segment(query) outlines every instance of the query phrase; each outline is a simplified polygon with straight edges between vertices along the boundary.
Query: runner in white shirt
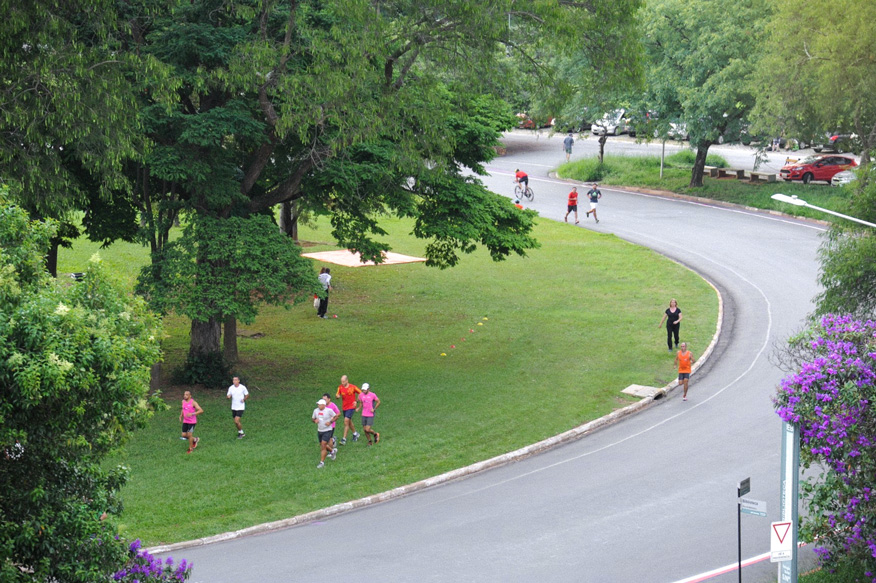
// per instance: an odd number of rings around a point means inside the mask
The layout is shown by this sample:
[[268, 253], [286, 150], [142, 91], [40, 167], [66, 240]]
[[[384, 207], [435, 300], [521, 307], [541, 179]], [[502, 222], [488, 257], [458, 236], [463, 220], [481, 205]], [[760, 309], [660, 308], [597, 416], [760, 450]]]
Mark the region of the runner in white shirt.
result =
[[329, 454], [333, 434], [333, 430], [332, 426], [335, 419], [336, 415], [332, 410], [326, 407], [326, 401], [320, 398], [317, 402], [318, 407], [313, 411], [312, 418], [313, 422], [317, 424], [318, 436], [318, 440], [320, 444], [321, 454], [320, 461], [317, 468], [324, 468], [324, 461], [327, 455], [334, 461], [336, 454], [333, 450]]
[[227, 394], [227, 398], [231, 400], [232, 417], [238, 431], [237, 438], [240, 439], [245, 436], [240, 420], [243, 415], [245, 408], [245, 401], [249, 398], [249, 393], [246, 387], [240, 383], [239, 377], [234, 376], [233, 383], [228, 389]]

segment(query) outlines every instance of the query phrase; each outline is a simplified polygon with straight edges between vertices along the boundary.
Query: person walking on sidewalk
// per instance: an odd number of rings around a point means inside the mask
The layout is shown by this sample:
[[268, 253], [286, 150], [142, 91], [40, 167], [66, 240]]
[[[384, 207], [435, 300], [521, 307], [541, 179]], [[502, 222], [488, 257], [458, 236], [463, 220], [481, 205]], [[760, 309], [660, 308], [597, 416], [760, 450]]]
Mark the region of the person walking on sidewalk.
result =
[[687, 401], [687, 395], [689, 386], [689, 382], [693, 361], [693, 355], [687, 348], [687, 344], [682, 342], [679, 350], [676, 355], [675, 362], [678, 368], [678, 382], [683, 385], [683, 401]]
[[372, 435], [373, 437], [373, 443], [378, 443], [380, 439], [380, 434], [372, 430], [373, 422], [376, 408], [380, 405], [380, 400], [377, 395], [370, 391], [370, 387], [369, 383], [363, 383], [361, 388], [362, 392], [357, 397], [359, 404], [357, 407], [357, 411], [361, 409], [361, 415], [363, 427], [369, 445], [372, 445]]
[[666, 321], [667, 339], [668, 350], [671, 352], [673, 348], [672, 340], [674, 336], [675, 348], [678, 349], [679, 343], [680, 323], [683, 317], [681, 310], [677, 306], [677, 302], [674, 298], [669, 301], [669, 307], [665, 310], [663, 318], [658, 326], [658, 329]]
[[597, 224], [599, 223], [599, 219], [597, 217], [597, 208], [598, 202], [602, 195], [601, 191], [598, 189], [598, 185], [595, 183], [593, 183], [591, 189], [586, 193], [590, 200], [590, 210], [586, 212], [587, 217], [592, 213]]
[[568, 195], [567, 212], [564, 218], [564, 222], [568, 222], [568, 217], [570, 213], [574, 212], [575, 224], [579, 224], [577, 209], [578, 196], [577, 187], [573, 187], [572, 190]]
[[193, 431], [197, 423], [197, 415], [201, 414], [204, 412], [197, 402], [193, 399], [190, 391], [185, 391], [183, 397], [180, 416], [180, 421], [182, 424], [182, 437], [187, 439], [189, 443], [189, 447], [186, 453], [190, 454], [197, 446], [200, 439], [193, 436]]
[[242, 439], [245, 435], [241, 423], [241, 417], [243, 416], [245, 408], [245, 402], [249, 397], [249, 393], [246, 387], [240, 383], [239, 377], [234, 376], [232, 385], [227, 389], [227, 399], [231, 399], [231, 406], [232, 418], [237, 430], [237, 438]]
[[347, 437], [348, 431], [352, 430], [353, 436], [353, 442], [358, 441], [359, 434], [355, 429], [353, 421], [353, 416], [357, 409], [357, 397], [361, 392], [360, 388], [349, 383], [347, 375], [341, 376], [341, 383], [338, 387], [336, 397], [341, 398], [342, 400], [341, 408], [344, 419], [344, 427], [343, 436], [339, 445], [345, 445]]
[[317, 466], [318, 469], [323, 468], [325, 459], [328, 456], [335, 460], [336, 454], [333, 450], [330, 454], [330, 444], [333, 438], [333, 434], [332, 423], [336, 416], [334, 412], [326, 407], [326, 401], [320, 398], [317, 402], [317, 408], [313, 410], [312, 418], [313, 422], [317, 424], [318, 437], [318, 441], [320, 445], [320, 461]]

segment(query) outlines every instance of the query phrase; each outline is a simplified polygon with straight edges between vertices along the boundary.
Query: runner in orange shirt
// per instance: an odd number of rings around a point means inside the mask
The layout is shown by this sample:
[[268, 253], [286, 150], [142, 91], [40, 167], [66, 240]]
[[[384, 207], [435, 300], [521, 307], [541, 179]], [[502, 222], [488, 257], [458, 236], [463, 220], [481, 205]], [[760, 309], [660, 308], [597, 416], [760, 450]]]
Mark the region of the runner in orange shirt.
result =
[[678, 382], [683, 384], [683, 400], [686, 402], [689, 385], [689, 380], [694, 359], [692, 354], [687, 348], [686, 342], [682, 342], [680, 345], [680, 349], [676, 355], [675, 362], [678, 368]]
[[341, 376], [341, 383], [338, 388], [336, 396], [342, 399], [342, 404], [341, 408], [344, 419], [344, 429], [343, 436], [340, 442], [341, 445], [345, 445], [347, 436], [349, 430], [353, 430], [353, 442], [358, 441], [359, 434], [355, 429], [352, 419], [357, 407], [357, 397], [362, 391], [356, 386], [349, 383], [347, 375]]

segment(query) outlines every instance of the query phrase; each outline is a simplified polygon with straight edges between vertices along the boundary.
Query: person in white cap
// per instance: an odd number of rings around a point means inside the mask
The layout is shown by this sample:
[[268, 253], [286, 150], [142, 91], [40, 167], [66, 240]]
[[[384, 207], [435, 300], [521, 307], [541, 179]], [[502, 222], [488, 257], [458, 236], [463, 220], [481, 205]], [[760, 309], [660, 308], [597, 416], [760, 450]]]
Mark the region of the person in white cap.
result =
[[329, 455], [332, 460], [337, 455], [333, 452], [329, 454], [330, 449], [330, 445], [333, 435], [332, 423], [336, 415], [332, 410], [326, 407], [326, 401], [320, 398], [317, 402], [317, 408], [313, 411], [312, 418], [313, 422], [317, 424], [318, 432], [318, 440], [320, 444], [321, 452], [321, 457], [317, 468], [323, 468], [325, 458]]
[[380, 400], [377, 395], [370, 391], [370, 387], [369, 383], [363, 383], [360, 393], [357, 398], [358, 402], [356, 410], [361, 412], [361, 418], [368, 445], [372, 445], [372, 435], [373, 437], [373, 443], [378, 443], [380, 439], [380, 434], [372, 430], [372, 427], [376, 408], [380, 405]]

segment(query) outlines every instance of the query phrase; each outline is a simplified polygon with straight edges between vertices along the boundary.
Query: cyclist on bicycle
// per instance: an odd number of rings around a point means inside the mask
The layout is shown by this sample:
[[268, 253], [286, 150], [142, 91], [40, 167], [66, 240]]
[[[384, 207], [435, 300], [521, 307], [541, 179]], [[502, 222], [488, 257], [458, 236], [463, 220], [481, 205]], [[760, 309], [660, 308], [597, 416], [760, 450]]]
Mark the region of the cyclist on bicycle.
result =
[[528, 184], [528, 175], [524, 172], [519, 169], [517, 169], [515, 173], [515, 182], [525, 191]]

